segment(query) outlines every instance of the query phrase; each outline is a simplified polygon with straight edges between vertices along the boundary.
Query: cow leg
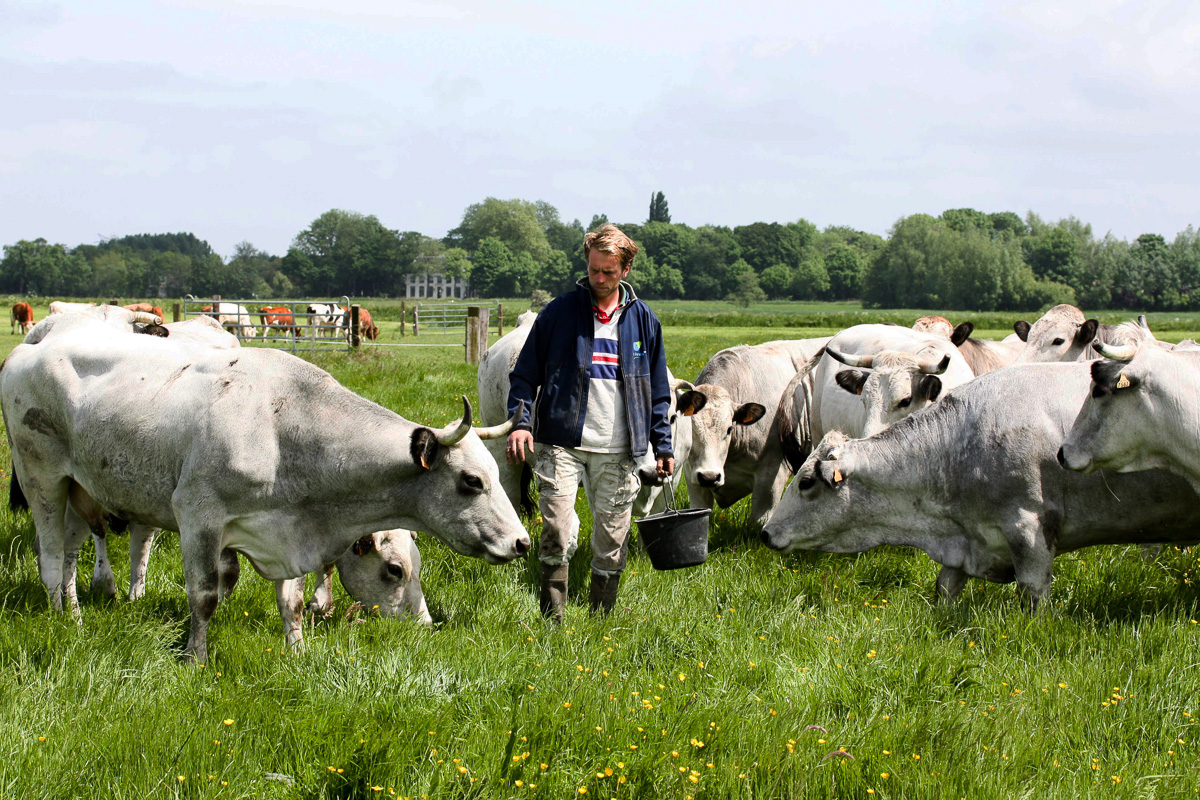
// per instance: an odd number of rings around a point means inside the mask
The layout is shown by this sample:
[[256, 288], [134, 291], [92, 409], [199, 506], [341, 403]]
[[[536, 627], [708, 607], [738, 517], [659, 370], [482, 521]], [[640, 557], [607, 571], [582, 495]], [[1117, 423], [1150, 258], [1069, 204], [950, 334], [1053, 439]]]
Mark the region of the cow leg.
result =
[[142, 598], [145, 593], [147, 568], [153, 542], [158, 532], [156, 528], [135, 523], [130, 526], [130, 538], [129, 542], [130, 556], [130, 579], [129, 600], [133, 601]]
[[79, 553], [92, 530], [86, 521], [79, 516], [72, 505], [68, 504], [65, 514], [63, 556], [63, 569], [64, 575], [63, 592], [68, 604], [68, 608], [78, 624], [82, 620], [77, 591], [77, 569]]
[[190, 633], [184, 656], [198, 663], [205, 663], [207, 659], [206, 639], [209, 622], [218, 605], [220, 578], [219, 566], [220, 556], [220, 534], [217, 530], [180, 531], [180, 548], [184, 569], [190, 615]]
[[303, 612], [304, 576], [297, 578], [276, 581], [277, 602], [283, 624], [285, 639], [288, 646], [298, 650], [303, 649], [303, 636], [302, 632]]
[[314, 592], [312, 600], [306, 605], [309, 611], [322, 618], [328, 618], [333, 610], [332, 588], [333, 582], [334, 564], [327, 564], [324, 568], [319, 582]]
[[39, 575], [47, 592], [49, 604], [53, 610], [61, 612], [63, 595], [65, 543], [66, 538], [65, 523], [69, 480], [64, 478], [47, 488], [27, 478], [23, 472], [22, 483], [34, 521], [37, 534], [37, 560]]
[[99, 523], [100, 530], [92, 532], [95, 549], [95, 558], [91, 586], [93, 592], [99, 591], [105, 597], [112, 598], [116, 597], [116, 584], [111, 564], [107, 551], [107, 533], [103, 522]]
[[753, 493], [751, 501], [751, 520], [760, 531], [767, 523], [778, 504], [786, 487], [789, 473], [783, 466], [782, 460], [768, 457], [768, 461], [760, 465], [755, 474]]
[[966, 572], [959, 568], [943, 565], [936, 580], [936, 599], [940, 602], [949, 602], [957, 600], [969, 577]]
[[1045, 540], [1045, 533], [1035, 514], [1030, 514], [1016, 526], [1016, 530], [1008, 538], [1015, 576], [1023, 604], [1030, 613], [1036, 612], [1042, 599], [1048, 595], [1052, 580], [1054, 552]]
[[240, 577], [240, 563], [236, 552], [227, 548], [222, 551], [220, 559], [219, 582], [219, 596], [222, 601], [230, 597]]

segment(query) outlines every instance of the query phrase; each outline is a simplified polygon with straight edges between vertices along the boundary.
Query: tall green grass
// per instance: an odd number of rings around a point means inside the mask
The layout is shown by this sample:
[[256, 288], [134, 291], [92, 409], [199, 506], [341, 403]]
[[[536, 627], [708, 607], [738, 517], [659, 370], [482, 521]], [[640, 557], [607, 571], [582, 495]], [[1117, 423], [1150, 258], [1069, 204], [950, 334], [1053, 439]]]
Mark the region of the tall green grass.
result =
[[[188, 615], [176, 535], [165, 533], [155, 545], [146, 599], [134, 604], [85, 595], [82, 627], [50, 612], [37, 575], [29, 517], [0, 512], [0, 791], [11, 797], [366, 798], [823, 798], [1192, 797], [1198, 787], [1194, 738], [1200, 691], [1200, 599], [1196, 587], [1197, 554], [1171, 550], [1149, 563], [1132, 547], [1098, 548], [1059, 558], [1048, 610], [1034, 617], [1022, 612], [1012, 587], [973, 582], [955, 607], [931, 602], [936, 566], [918, 551], [886, 547], [861, 555], [777, 555], [758, 544], [743, 503], [714, 515], [709, 563], [693, 569], [658, 574], [634, 545], [615, 614], [601, 619], [587, 613], [590, 514], [580, 501], [585, 537], [571, 569], [571, 603], [562, 629], [547, 628], [537, 613], [537, 558], [497, 567], [460, 557], [422, 535], [423, 582], [435, 627], [362, 617], [339, 590], [337, 616], [308, 626], [304, 652], [285, 652], [271, 585], [246, 569], [235, 594], [214, 616], [205, 668], [181, 662]], [[389, 348], [315, 358], [348, 387], [415, 420], [439, 426], [460, 415], [460, 394], [474, 395], [474, 372], [458, 350]], [[666, 338], [672, 371], [690, 377], [719, 346], [811, 334], [813, 330], [668, 328]], [[129, 579], [123, 538], [110, 545], [121, 586]]]

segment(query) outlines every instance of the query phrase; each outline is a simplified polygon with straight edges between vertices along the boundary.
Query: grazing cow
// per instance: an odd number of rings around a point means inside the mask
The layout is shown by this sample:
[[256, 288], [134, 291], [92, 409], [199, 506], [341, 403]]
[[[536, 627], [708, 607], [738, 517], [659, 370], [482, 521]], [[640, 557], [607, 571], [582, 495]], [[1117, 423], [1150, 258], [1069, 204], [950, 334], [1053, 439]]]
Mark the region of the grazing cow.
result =
[[122, 306], [122, 307], [131, 311], [149, 313], [156, 315], [162, 320], [164, 317], [162, 309], [149, 303], [138, 303]]
[[1197, 425], [1200, 391], [1200, 351], [1190, 342], [1169, 352], [1143, 343], [1127, 345], [1095, 345], [1104, 359], [1091, 363], [1092, 389], [1057, 456], [1063, 467], [1088, 473], [1101, 468], [1125, 473], [1163, 468], [1188, 480], [1196, 492], [1200, 494], [1200, 460], [1197, 456], [1200, 429]]
[[315, 303], [307, 305], [307, 313], [309, 317], [309, 325], [313, 327], [313, 336], [326, 336], [336, 338], [348, 327], [348, 311], [339, 305], [331, 303]]
[[1166, 473], [1080, 475], [1060, 468], [1055, 456], [1089, 389], [1089, 367], [1082, 364], [1033, 364], [1015, 366], [987, 374], [954, 390], [925, 412], [910, 416], [871, 438], [851, 440], [839, 432], [828, 433], [805, 462], [762, 534], [767, 546], [784, 551], [860, 552], [883, 544], [915, 546], [943, 565], [937, 583], [941, 597], [956, 598], [969, 576], [997, 582], [1015, 581], [1034, 608], [1049, 589], [1055, 555], [1098, 544], [1194, 541], [1200, 524], [1200, 503], [1185, 481]]
[[49, 305], [48, 313], [51, 315], [65, 313], [69, 311], [95, 307], [97, 305], [92, 302], [80, 303], [64, 301], [52, 301]]
[[[375, 611], [384, 616], [412, 616], [425, 626], [433, 623], [425, 601], [420, 581], [421, 557], [416, 545], [417, 533], [406, 529], [396, 529], [369, 534], [357, 540], [335, 564], [326, 567], [307, 609], [319, 616], [326, 617], [332, 612], [332, 578], [335, 565], [342, 585], [351, 597], [369, 611]], [[304, 579], [297, 579], [301, 590]]]
[[221, 326], [235, 335], [240, 339], [254, 339], [256, 335], [256, 328], [252, 322], [250, 311], [244, 305], [227, 302], [219, 302], [215, 311], [212, 305], [206, 305], [200, 310], [204, 313], [215, 317], [217, 321]]
[[370, 312], [366, 309], [360, 307], [359, 312], [359, 322], [361, 335], [371, 341], [377, 341], [379, 336], [379, 328], [373, 323]]
[[38, 531], [39, 571], [54, 608], [62, 608], [66, 560], [90, 529], [77, 501], [84, 499], [130, 522], [179, 531], [192, 621], [186, 654], [202, 662], [206, 657], [206, 631], [219, 596], [221, 555], [226, 548], [246, 556], [261, 575], [277, 582], [277, 597], [290, 644], [300, 642], [299, 605], [286, 582], [338, 559], [363, 534], [400, 527], [425, 529], [462, 554], [500, 564], [528, 553], [529, 537], [498, 485], [499, 473], [479, 438], [506, 435], [514, 420], [492, 429], [471, 430], [471, 406], [464, 396], [463, 420], [439, 432], [409, 421], [346, 390], [323, 371], [286, 353], [269, 349], [206, 352], [154, 336], [133, 336], [87, 314], [69, 315], [36, 345], [17, 345], [0, 372], [0, 399], [13, 456]]
[[259, 309], [263, 325], [263, 336], [268, 337], [273, 329], [286, 336], [299, 336], [299, 328], [295, 325], [294, 315], [290, 308], [280, 306], [268, 306]]
[[779, 433], [783, 450], [791, 469], [797, 469], [815, 443], [831, 430], [839, 430], [852, 437], [870, 436], [935, 402], [941, 394], [975, 377], [956, 347], [944, 337], [891, 325], [868, 324], [851, 327], [833, 337], [822, 351], [818, 351], [790, 381], [778, 403]]
[[12, 306], [11, 311], [12, 333], [16, 333], [19, 326], [22, 334], [27, 334], [34, 324], [34, 318], [31, 306], [27, 302], [19, 301]]
[[959, 324], [953, 331], [950, 337], [950, 342], [957, 347], [976, 377], [1014, 363], [1026, 344], [1014, 333], [999, 342], [970, 338], [975, 326], [970, 321]]
[[828, 337], [731, 347], [715, 354], [702, 370], [693, 388], [676, 398], [678, 409], [692, 421], [692, 448], [684, 470], [691, 507], [712, 508], [714, 501], [724, 508], [752, 493], [751, 521], [761, 527], [776, 505], [789, 475], [779, 439], [777, 411], [782, 392], [795, 372], [828, 341]]

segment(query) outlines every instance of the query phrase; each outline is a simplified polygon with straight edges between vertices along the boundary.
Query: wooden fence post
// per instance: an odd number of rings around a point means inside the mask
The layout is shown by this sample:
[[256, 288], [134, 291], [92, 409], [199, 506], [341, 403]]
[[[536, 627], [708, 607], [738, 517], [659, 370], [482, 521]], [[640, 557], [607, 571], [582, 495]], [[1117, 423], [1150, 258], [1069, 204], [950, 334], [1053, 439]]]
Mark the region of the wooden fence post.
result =
[[415, 337], [419, 335], [419, 305], [415, 305], [413, 312], [413, 336]]
[[497, 314], [498, 336], [501, 337], [504, 335], [503, 327], [504, 323], [503, 304], [498, 302], [497, 307]]
[[351, 325], [350, 326], [350, 347], [357, 350], [361, 345], [360, 334], [360, 304], [352, 304], [350, 308]]
[[182, 319], [182, 311], [180, 302], [175, 302], [173, 305], [173, 322], [180, 322]]
[[401, 307], [400, 334], [401, 339], [405, 336], [406, 308], [406, 302], [402, 300]]
[[478, 365], [487, 349], [489, 317], [489, 309], [472, 306], [467, 311], [465, 337], [466, 362], [474, 365]]

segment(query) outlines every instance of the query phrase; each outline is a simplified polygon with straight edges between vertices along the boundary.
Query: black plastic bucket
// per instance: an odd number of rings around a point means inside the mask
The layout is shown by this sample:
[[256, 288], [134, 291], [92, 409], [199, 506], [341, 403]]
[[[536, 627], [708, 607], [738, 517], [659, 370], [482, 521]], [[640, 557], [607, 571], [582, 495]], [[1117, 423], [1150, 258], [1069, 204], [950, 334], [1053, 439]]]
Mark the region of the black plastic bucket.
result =
[[669, 510], [637, 520], [639, 533], [654, 568], [658, 570], [671, 570], [696, 566], [706, 562], [708, 551], [708, 532], [712, 509], [692, 509]]

